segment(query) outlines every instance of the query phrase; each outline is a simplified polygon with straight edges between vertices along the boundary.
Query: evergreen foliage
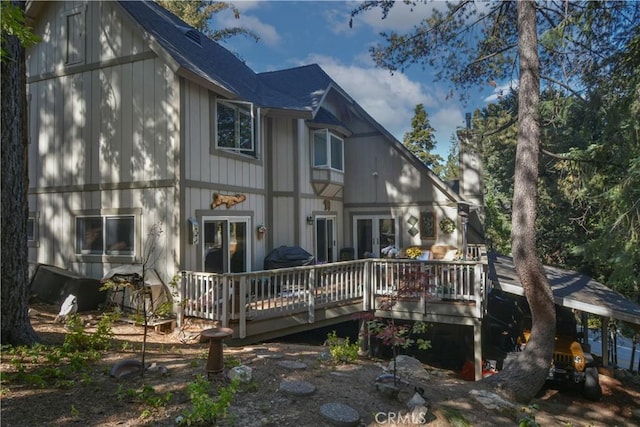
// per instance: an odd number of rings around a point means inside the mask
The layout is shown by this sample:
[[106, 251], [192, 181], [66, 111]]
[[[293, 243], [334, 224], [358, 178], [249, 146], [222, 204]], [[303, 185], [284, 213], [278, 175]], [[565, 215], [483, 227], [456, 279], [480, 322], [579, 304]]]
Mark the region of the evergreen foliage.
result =
[[441, 169], [443, 160], [441, 156], [432, 152], [436, 146], [436, 142], [434, 136], [435, 130], [430, 124], [428, 114], [425, 110], [423, 104], [417, 104], [414, 110], [414, 115], [412, 119], [412, 130], [404, 135], [403, 140], [403, 144], [424, 164], [436, 173]]
[[237, 35], [244, 35], [253, 39], [257, 42], [259, 38], [254, 32], [246, 28], [240, 27], [233, 27], [218, 29], [213, 29], [209, 22], [215, 14], [229, 9], [233, 12], [235, 19], [239, 19], [240, 13], [238, 9], [233, 4], [228, 2], [200, 0], [156, 0], [159, 5], [168, 10], [196, 29], [200, 31], [212, 40], [219, 42], [223, 41]]

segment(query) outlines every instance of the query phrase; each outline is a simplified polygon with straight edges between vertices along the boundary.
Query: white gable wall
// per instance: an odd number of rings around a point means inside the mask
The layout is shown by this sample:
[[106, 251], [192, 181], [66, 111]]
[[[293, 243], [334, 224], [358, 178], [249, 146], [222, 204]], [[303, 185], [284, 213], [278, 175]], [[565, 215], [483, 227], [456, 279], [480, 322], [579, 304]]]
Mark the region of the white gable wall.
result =
[[[30, 178], [29, 210], [38, 217], [38, 241], [30, 250], [30, 260], [64, 267], [99, 278], [110, 266], [140, 261], [146, 236], [154, 224], [162, 223], [164, 231], [158, 250], [162, 253], [155, 267], [166, 281], [176, 270], [178, 254], [174, 247], [179, 235], [173, 224], [177, 223], [179, 214], [177, 193], [179, 124], [179, 86], [172, 70], [144, 44], [142, 39], [118, 13], [115, 5], [109, 2], [51, 2], [43, 5], [34, 28], [43, 40], [28, 51], [29, 137]], [[136, 223], [136, 257], [76, 255], [75, 215], [134, 214]], [[82, 12], [85, 26], [83, 60], [73, 64], [66, 63], [66, 16], [70, 10]]]
[[351, 136], [345, 144], [345, 157], [356, 161], [349, 161], [345, 176], [345, 236], [352, 239], [353, 227], [353, 217], [357, 215], [387, 215], [398, 219], [399, 248], [411, 246], [425, 246], [437, 243], [460, 247], [458, 227], [454, 233], [444, 234], [437, 226], [435, 239], [421, 240], [420, 234], [412, 236], [408, 232], [410, 226], [408, 222], [412, 216], [419, 219], [421, 212], [435, 212], [437, 224], [444, 218], [449, 218], [458, 224], [457, 211], [452, 199], [443, 190], [439, 189], [426, 171], [415, 163], [415, 159], [411, 158], [379, 133], [368, 132]]

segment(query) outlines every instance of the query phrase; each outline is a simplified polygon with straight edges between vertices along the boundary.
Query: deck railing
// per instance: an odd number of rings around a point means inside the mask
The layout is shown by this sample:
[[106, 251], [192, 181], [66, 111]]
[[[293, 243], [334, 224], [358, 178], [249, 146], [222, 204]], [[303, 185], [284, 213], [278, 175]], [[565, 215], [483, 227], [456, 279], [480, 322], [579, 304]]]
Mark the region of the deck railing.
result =
[[308, 323], [314, 323], [315, 309], [325, 306], [333, 306], [346, 303], [362, 302], [362, 311], [376, 310], [377, 297], [390, 296], [448, 302], [475, 301], [477, 309], [477, 316], [481, 316], [485, 298], [485, 261], [481, 259], [470, 261], [424, 261], [405, 259], [365, 259], [360, 260], [242, 273], [217, 274], [187, 271], [182, 272], [180, 322], [184, 315], [216, 321], [227, 327], [230, 321], [239, 321], [242, 330], [247, 320], [287, 315], [291, 313], [308, 312]]

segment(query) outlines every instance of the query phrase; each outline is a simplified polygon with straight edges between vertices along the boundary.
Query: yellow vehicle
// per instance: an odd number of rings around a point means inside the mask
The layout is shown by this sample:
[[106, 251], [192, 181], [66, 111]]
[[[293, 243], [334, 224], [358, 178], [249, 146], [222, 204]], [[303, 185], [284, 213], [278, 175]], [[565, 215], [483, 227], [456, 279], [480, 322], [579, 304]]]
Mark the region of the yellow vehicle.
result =
[[[582, 334], [578, 333], [576, 317], [572, 310], [567, 308], [556, 305], [556, 330], [555, 345], [548, 376], [548, 381], [562, 382], [576, 385], [582, 388], [583, 395], [590, 400], [599, 400], [602, 396], [596, 363], [589, 347], [581, 342]], [[485, 351], [492, 351], [492, 355], [498, 360], [497, 365], [500, 370], [504, 360], [511, 354], [522, 350], [530, 338], [531, 318], [525, 298], [505, 294], [501, 292], [494, 294], [489, 297], [488, 311], [485, 321], [485, 332], [487, 339]], [[485, 356], [486, 360], [492, 356]]]

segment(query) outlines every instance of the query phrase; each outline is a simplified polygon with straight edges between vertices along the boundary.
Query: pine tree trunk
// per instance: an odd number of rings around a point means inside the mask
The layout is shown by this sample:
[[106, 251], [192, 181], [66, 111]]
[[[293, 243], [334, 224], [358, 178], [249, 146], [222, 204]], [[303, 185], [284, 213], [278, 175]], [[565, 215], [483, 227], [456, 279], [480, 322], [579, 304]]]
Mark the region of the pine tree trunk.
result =
[[512, 223], [512, 247], [515, 266], [531, 310], [532, 320], [531, 338], [523, 351], [496, 376], [490, 378], [490, 383], [498, 383], [502, 393], [520, 402], [529, 402], [543, 386], [547, 376], [553, 354], [555, 331], [555, 309], [552, 292], [541, 262], [537, 257], [535, 227], [537, 203], [538, 161], [539, 154], [540, 132], [538, 109], [540, 89], [540, 70], [537, 46], [536, 8], [534, 0], [518, 1], [518, 36], [520, 71], [518, 125]]
[[[28, 207], [26, 193], [28, 184], [27, 163], [26, 88], [25, 61], [24, 50], [16, 36], [5, 36], [2, 45], [8, 56], [0, 64], [1, 86], [1, 156], [2, 160], [1, 175], [1, 336], [1, 344], [33, 344], [38, 338], [30, 323], [28, 315], [28, 265], [27, 232]], [[18, 6], [24, 11], [24, 2], [19, 2]]]

